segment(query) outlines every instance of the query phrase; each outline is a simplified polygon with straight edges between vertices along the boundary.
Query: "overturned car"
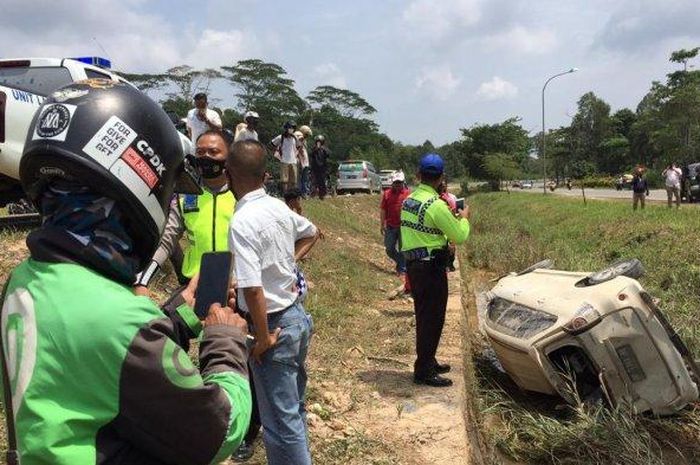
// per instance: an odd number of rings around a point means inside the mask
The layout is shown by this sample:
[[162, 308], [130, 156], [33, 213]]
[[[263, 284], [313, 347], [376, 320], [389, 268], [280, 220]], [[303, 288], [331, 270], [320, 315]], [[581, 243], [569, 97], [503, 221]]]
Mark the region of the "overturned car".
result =
[[674, 414], [698, 398], [698, 369], [686, 346], [670, 325], [653, 299], [635, 279], [644, 274], [639, 260], [626, 260], [593, 274], [552, 270], [550, 261], [541, 262], [521, 272], [502, 277], [487, 296], [489, 301], [484, 318], [484, 330], [503, 368], [522, 389], [560, 396], [573, 404], [588, 398], [604, 398], [613, 406], [625, 404], [638, 413], [651, 412], [656, 415]]

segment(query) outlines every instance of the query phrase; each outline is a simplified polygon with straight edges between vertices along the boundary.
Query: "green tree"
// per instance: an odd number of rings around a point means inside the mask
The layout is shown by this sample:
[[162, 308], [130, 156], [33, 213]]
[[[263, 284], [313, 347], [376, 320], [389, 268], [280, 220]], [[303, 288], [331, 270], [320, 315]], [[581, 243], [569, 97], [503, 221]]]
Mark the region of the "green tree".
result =
[[521, 177], [521, 172], [519, 164], [514, 156], [501, 153], [492, 153], [487, 155], [483, 159], [483, 169], [488, 179], [494, 188], [499, 189], [503, 181], [509, 181]]
[[[260, 140], [267, 141], [281, 133], [284, 122], [288, 120], [296, 120], [307, 109], [307, 104], [298, 94], [294, 87], [294, 80], [289, 77], [283, 67], [274, 63], [268, 63], [258, 59], [241, 60], [234, 65], [221, 67], [224, 77], [236, 88], [237, 109], [243, 112], [250, 110], [256, 111], [260, 116], [258, 132]], [[296, 123], [302, 124], [303, 120]]]
[[356, 118], [367, 117], [377, 112], [376, 109], [365, 100], [362, 96], [355, 92], [345, 89], [341, 89], [327, 85], [323, 85], [317, 87], [309, 93], [307, 100], [317, 109], [325, 106], [329, 106], [343, 116], [347, 117]]
[[605, 159], [606, 155], [602, 145], [605, 140], [612, 135], [610, 115], [610, 106], [592, 92], [588, 92], [581, 97], [578, 102], [578, 110], [572, 121], [570, 138], [572, 138], [573, 158], [577, 160], [583, 160], [592, 163], [600, 170], [608, 167]]

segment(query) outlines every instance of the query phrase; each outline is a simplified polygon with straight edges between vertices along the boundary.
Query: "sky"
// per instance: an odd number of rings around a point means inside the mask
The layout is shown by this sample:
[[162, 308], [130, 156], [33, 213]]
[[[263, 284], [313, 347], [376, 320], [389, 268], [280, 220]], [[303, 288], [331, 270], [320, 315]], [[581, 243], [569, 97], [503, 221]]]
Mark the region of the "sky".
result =
[[[546, 127], [568, 126], [580, 96], [591, 90], [610, 104], [613, 111], [625, 107], [634, 109], [654, 80], [664, 80], [666, 74], [678, 67], [667, 60], [673, 50], [700, 46], [700, 8], [697, 0], [367, 0], [342, 1], [212, 0], [189, 1], [169, 0], [0, 0], [0, 58], [108, 55], [115, 69], [131, 72], [159, 72], [184, 63], [198, 68], [231, 65], [241, 59], [256, 58], [281, 64], [296, 83], [296, 89], [303, 97], [316, 86], [328, 84], [356, 91], [378, 109], [375, 118], [382, 132], [403, 143], [418, 144], [430, 139], [436, 146], [460, 138], [460, 128], [520, 117], [522, 126], [533, 133], [541, 129], [541, 88], [548, 77], [576, 66], [580, 71], [551, 81], [546, 90]], [[233, 89], [222, 83], [210, 89], [221, 107], [234, 106]]]

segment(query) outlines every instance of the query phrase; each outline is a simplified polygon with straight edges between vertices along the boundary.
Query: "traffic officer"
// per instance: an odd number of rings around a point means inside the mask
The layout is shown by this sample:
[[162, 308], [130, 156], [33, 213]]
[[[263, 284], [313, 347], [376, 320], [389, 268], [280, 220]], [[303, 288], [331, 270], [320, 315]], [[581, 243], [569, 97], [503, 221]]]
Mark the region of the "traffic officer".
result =
[[[131, 289], [137, 271], [146, 265], [158, 245], [174, 188], [184, 193], [201, 192], [183, 155], [176, 129], [158, 104], [131, 86], [114, 81], [92, 79], [63, 87], [60, 97], [49, 96], [34, 116], [18, 171], [23, 188], [42, 216], [42, 226], [26, 237], [30, 257], [13, 269], [3, 292], [1, 343], [4, 407], [8, 421], [9, 463], [70, 465], [77, 464], [219, 464], [238, 446], [248, 426], [251, 404], [247, 375], [246, 322], [229, 308], [213, 304], [203, 322], [192, 311], [197, 278], [160, 309], [148, 298], [135, 296]], [[201, 335], [197, 368], [187, 356], [189, 340]]]
[[147, 296], [147, 287], [164, 263], [178, 248], [180, 238], [186, 233], [189, 244], [185, 252], [180, 272], [186, 282], [198, 272], [202, 255], [207, 252], [228, 250], [228, 229], [235, 205], [235, 199], [228, 185], [224, 170], [225, 161], [228, 155], [229, 147], [222, 133], [217, 130], [210, 130], [202, 134], [196, 142], [196, 164], [203, 179], [204, 189], [201, 195], [183, 194], [175, 196], [171, 203], [167, 222], [159, 246], [146, 269], [137, 278], [135, 293]]
[[402, 207], [400, 233], [402, 240], [401, 249], [406, 261], [408, 275], [412, 288], [416, 321], [416, 348], [417, 356], [414, 366], [414, 383], [438, 387], [452, 386], [452, 381], [439, 375], [450, 372], [450, 366], [446, 364], [439, 364], [435, 357], [444, 325], [448, 293], [446, 269], [449, 254], [448, 241], [457, 244], [465, 243], [470, 231], [468, 206], [454, 215], [445, 202], [441, 201], [437, 190], [444, 178], [444, 162], [439, 155], [431, 153], [422, 157], [419, 168], [420, 184], [404, 202]]

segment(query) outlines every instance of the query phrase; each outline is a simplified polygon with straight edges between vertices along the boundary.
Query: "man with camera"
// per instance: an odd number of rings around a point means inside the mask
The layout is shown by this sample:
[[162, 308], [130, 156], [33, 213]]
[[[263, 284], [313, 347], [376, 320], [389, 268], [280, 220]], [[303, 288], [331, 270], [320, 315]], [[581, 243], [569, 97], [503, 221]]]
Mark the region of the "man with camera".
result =
[[414, 383], [437, 387], [452, 386], [452, 381], [440, 375], [450, 371], [450, 366], [446, 364], [439, 364], [435, 357], [444, 325], [448, 294], [447, 269], [449, 254], [448, 241], [459, 245], [467, 240], [470, 230], [468, 205], [454, 214], [445, 202], [441, 201], [437, 190], [444, 179], [444, 162], [439, 155], [431, 153], [422, 157], [419, 168], [420, 184], [403, 203], [400, 220], [401, 249], [406, 260], [407, 272], [412, 292], [416, 322], [416, 348], [417, 356], [414, 366]]

